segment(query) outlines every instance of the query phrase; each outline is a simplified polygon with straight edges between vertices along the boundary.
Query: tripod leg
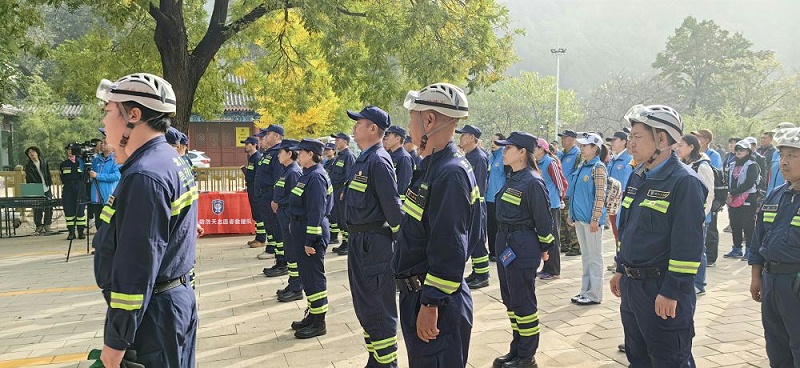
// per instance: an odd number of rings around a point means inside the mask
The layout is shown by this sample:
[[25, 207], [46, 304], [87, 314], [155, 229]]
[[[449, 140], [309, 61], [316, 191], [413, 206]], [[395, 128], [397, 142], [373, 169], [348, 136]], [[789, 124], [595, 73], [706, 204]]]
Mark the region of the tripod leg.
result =
[[70, 261], [69, 260], [72, 246], [73, 239], [69, 240], [68, 251], [67, 250], [66, 262]]

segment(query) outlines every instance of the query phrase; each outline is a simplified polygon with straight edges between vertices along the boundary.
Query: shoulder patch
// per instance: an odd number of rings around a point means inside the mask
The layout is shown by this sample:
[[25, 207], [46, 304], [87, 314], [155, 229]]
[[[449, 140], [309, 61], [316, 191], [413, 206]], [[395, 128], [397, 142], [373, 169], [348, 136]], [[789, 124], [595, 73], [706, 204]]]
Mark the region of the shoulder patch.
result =
[[[777, 204], [765, 204], [761, 206], [762, 211], [774, 212], [777, 212], [779, 205]], [[798, 209], [798, 213], [800, 214], [800, 209]]]

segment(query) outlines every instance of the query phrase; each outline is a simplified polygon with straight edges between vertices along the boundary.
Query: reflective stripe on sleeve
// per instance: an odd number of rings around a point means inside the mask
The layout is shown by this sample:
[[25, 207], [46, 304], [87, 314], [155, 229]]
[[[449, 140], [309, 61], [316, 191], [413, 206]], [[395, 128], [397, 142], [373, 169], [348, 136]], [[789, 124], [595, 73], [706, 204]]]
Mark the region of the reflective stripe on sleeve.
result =
[[680, 261], [670, 259], [669, 262], [668, 271], [672, 272], [688, 274], [697, 274], [697, 271], [700, 265], [700, 262]]
[[425, 278], [425, 285], [434, 287], [447, 294], [452, 294], [459, 289], [460, 283], [443, 279], [430, 274], [427, 274]]
[[666, 213], [670, 204], [668, 201], [660, 200], [644, 200], [638, 205], [641, 207], [647, 207], [662, 213]]
[[181, 195], [176, 201], [172, 202], [171, 208], [172, 210], [172, 215], [175, 216], [179, 214], [183, 209], [191, 206], [195, 201], [199, 199], [198, 191], [196, 186], [192, 186], [189, 190]]
[[110, 307], [112, 308], [125, 310], [130, 311], [137, 310], [141, 308], [143, 304], [143, 294], [128, 294], [113, 292], [111, 292], [110, 299]]

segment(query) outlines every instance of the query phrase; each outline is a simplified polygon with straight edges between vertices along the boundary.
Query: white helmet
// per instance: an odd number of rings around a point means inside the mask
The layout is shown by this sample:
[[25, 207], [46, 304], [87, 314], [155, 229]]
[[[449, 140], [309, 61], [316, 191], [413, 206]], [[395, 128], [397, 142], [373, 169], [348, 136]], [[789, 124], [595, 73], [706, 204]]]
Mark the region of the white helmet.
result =
[[642, 123], [652, 128], [664, 130], [675, 142], [679, 142], [682, 136], [683, 125], [679, 113], [670, 107], [663, 105], [653, 105], [645, 106], [640, 104], [631, 107], [624, 117], [632, 126], [635, 123]]
[[800, 128], [787, 128], [779, 130], [775, 138], [777, 143], [776, 144], [776, 148], [787, 147], [800, 148]]
[[466, 95], [462, 89], [454, 85], [447, 83], [436, 83], [425, 87], [419, 91], [409, 91], [405, 98], [404, 105], [405, 108], [412, 111], [423, 111], [432, 110], [440, 113], [446, 116], [459, 119], [464, 119], [468, 117], [468, 103]]
[[168, 114], [174, 116], [176, 109], [176, 98], [173, 90], [171, 84], [162, 78], [152, 74], [144, 73], [135, 73], [123, 77], [114, 82], [105, 79], [101, 80], [96, 92], [96, 97], [106, 102], [127, 102], [131, 101], [136, 102], [152, 110]]

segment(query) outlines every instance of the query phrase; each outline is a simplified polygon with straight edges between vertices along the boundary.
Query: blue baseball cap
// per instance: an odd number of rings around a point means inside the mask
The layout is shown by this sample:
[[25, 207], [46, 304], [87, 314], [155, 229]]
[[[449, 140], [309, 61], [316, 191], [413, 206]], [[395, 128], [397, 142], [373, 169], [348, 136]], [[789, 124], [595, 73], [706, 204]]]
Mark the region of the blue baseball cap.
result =
[[188, 136], [184, 133], [181, 132], [181, 134], [179, 138], [179, 144], [184, 145], [188, 145]]
[[327, 143], [324, 148], [324, 149], [329, 150], [335, 150], [335, 144], [333, 143]]
[[283, 127], [279, 125], [275, 124], [270, 124], [268, 127], [261, 129], [259, 133], [255, 135], [260, 138], [261, 137], [265, 136], [268, 132], [274, 132], [282, 136], [286, 135], [285, 134], [285, 131]]
[[304, 138], [294, 146], [289, 149], [294, 150], [303, 150], [311, 152], [320, 155], [322, 155], [324, 145], [321, 141], [314, 139]]
[[558, 134], [559, 137], [564, 137], [564, 136], [568, 137], [577, 138], [577, 134], [575, 131], [571, 130], [565, 130]]
[[394, 125], [396, 126], [390, 126], [387, 130], [386, 128], [386, 133], [392, 133], [396, 134], [402, 138], [405, 139], [407, 134], [406, 130], [404, 128]]
[[183, 133], [180, 132], [180, 131], [173, 127], [169, 127], [166, 132], [165, 137], [167, 142], [172, 145], [177, 145], [179, 142]]
[[287, 149], [291, 150], [291, 148], [297, 146], [299, 142], [299, 141], [291, 139], [285, 139], [281, 141], [282, 142], [278, 145], [277, 149]]
[[461, 129], [456, 129], [455, 132], [459, 134], [471, 134], [475, 136], [475, 138], [480, 138], [482, 132], [479, 128], [471, 126], [472, 125], [466, 125]]
[[404, 140], [404, 143], [413, 143], [412, 140], [411, 136], [409, 135], [407, 135]]
[[378, 107], [374, 106], [367, 106], [357, 113], [349, 110], [347, 110], [347, 115], [353, 120], [365, 119], [369, 120], [378, 126], [380, 129], [385, 130], [391, 125], [391, 120], [389, 114], [383, 110]]
[[330, 135], [331, 138], [343, 139], [347, 142], [349, 143], [350, 141], [350, 136], [342, 132], [339, 133]]
[[240, 143], [249, 144], [258, 145], [259, 141], [259, 139], [254, 136], [250, 136], [244, 140], [240, 141]]
[[524, 148], [529, 152], [533, 152], [535, 148], [538, 144], [538, 139], [534, 136], [529, 133], [525, 132], [513, 132], [504, 140], [497, 140], [493, 142], [499, 146], [513, 145], [518, 146]]

